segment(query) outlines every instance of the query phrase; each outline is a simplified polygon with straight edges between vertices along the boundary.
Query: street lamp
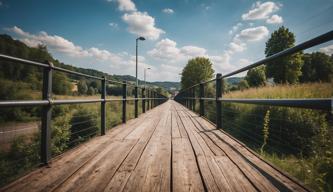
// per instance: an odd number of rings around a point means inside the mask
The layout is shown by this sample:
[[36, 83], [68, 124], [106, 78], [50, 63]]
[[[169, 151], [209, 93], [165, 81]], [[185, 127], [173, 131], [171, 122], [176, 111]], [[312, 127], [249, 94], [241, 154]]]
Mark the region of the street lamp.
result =
[[143, 37], [140, 37], [136, 38], [136, 86], [138, 86], [138, 40], [144, 41], [146, 39]]
[[152, 68], [147, 67], [149, 68], [144, 68], [144, 87], [146, 87], [146, 70], [150, 70]]

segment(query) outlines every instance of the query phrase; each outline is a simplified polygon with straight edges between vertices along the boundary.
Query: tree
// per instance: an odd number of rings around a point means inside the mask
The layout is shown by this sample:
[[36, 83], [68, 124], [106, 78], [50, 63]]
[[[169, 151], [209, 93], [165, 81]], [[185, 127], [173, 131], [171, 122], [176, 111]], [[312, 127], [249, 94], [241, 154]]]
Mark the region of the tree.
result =
[[84, 80], [80, 80], [77, 85], [78, 91], [79, 94], [82, 95], [86, 94], [88, 90], [88, 88], [87, 84]]
[[239, 90], [244, 90], [249, 88], [250, 87], [247, 81], [245, 79], [240, 81], [238, 86]]
[[261, 67], [258, 67], [251, 69], [247, 72], [247, 74], [245, 78], [248, 83], [250, 87], [257, 87], [265, 85], [266, 80], [265, 67], [263, 66], [259, 66]]
[[[271, 62], [267, 63], [266, 69], [267, 77], [270, 77], [274, 78], [274, 82], [279, 83], [297, 83], [301, 74], [302, 60], [302, 54], [301, 52], [281, 58], [277, 59]], [[265, 51], [266, 57], [270, 56], [286, 49], [294, 46], [295, 42], [295, 35], [286, 28], [282, 26], [277, 30], [273, 32], [270, 38], [266, 43], [266, 47]]]
[[214, 71], [212, 68], [212, 64], [208, 58], [202, 57], [197, 57], [189, 60], [187, 64], [184, 68], [181, 75], [181, 84], [182, 88], [190, 87], [191, 86], [195, 84], [197, 84], [203, 81], [206, 81], [213, 78], [213, 75]]
[[306, 54], [303, 56], [304, 64], [302, 68], [302, 74], [301, 79], [300, 77], [301, 82], [310, 82], [321, 81], [328, 82], [332, 80], [333, 76], [333, 62], [332, 58], [324, 53], [318, 52], [314, 52], [316, 53]]
[[[95, 93], [96, 93], [94, 88], [93, 87], [89, 87], [87, 93], [89, 95], [95, 95]], [[97, 90], [97, 89], [96, 88], [96, 90]]]

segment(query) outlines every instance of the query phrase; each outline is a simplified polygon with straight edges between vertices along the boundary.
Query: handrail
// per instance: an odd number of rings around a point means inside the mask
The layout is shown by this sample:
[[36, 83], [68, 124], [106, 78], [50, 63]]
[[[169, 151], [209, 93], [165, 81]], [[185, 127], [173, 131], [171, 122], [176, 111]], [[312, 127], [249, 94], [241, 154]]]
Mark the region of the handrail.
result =
[[[146, 109], [151, 109], [161, 104], [169, 98], [151, 89], [141, 88], [141, 98], [138, 97], [138, 86], [130, 84], [125, 81], [121, 82], [113, 80], [109, 80], [104, 77], [99, 77], [86, 74], [55, 66], [49, 62], [42, 63], [6, 55], [0, 53], [0, 59], [12, 62], [24, 64], [43, 68], [43, 77], [42, 100], [12, 100], [0, 101], [0, 107], [25, 107], [42, 106], [41, 127], [41, 161], [43, 164], [47, 164], [51, 158], [51, 134], [52, 106], [57, 105], [92, 103], [101, 103], [101, 135], [105, 135], [106, 129], [106, 103], [114, 101], [122, 101], [122, 122], [126, 123], [127, 116], [126, 109], [127, 101], [134, 101], [135, 118], [138, 117], [138, 102], [142, 101], [142, 112], [145, 113]], [[97, 99], [52, 99], [52, 89], [53, 71], [57, 71], [89, 78], [101, 81], [101, 98]], [[107, 83], [116, 83], [122, 85], [122, 99], [114, 98], [107, 98], [106, 87]], [[127, 87], [134, 87], [134, 98], [127, 98]]]
[[[333, 40], [333, 30], [318, 36], [314, 38], [299, 44], [293, 47], [289, 48], [277, 53], [265, 58], [247, 66], [222, 76], [220, 77], [223, 79], [231, 76], [254, 68], [263, 65], [276, 59], [282, 57], [307, 49], [317, 45], [319, 45], [327, 42]], [[217, 79], [215, 78], [190, 86], [179, 91], [181, 92], [185, 90], [190, 89], [201, 84], [205, 84], [213, 81]]]
[[[249, 70], [262, 65], [266, 64], [274, 65], [268, 62], [270, 62], [282, 57], [293, 54], [295, 53], [327, 42], [333, 40], [333, 30], [328, 32], [292, 47], [267, 57], [254, 63], [247, 66], [224, 75], [217, 73], [216, 78], [190, 86], [179, 91], [179, 92], [174, 99], [184, 105], [193, 110], [195, 109], [195, 101], [199, 99], [200, 109], [200, 115], [203, 116], [204, 114], [204, 100], [216, 101], [216, 112], [217, 116], [216, 123], [217, 128], [221, 128], [221, 122], [219, 118], [221, 115], [221, 103], [240, 103], [253, 104], [266, 105], [286, 107], [296, 107], [309, 109], [322, 110], [329, 111], [333, 113], [333, 98], [325, 98], [319, 99], [315, 98], [303, 99], [234, 99], [222, 98], [222, 80], [233, 75]], [[210, 98], [204, 97], [204, 85], [212, 81], [216, 82], [215, 93], [216, 91], [215, 97]], [[199, 91], [200, 95], [195, 96], [195, 88], [197, 88], [200, 87]]]

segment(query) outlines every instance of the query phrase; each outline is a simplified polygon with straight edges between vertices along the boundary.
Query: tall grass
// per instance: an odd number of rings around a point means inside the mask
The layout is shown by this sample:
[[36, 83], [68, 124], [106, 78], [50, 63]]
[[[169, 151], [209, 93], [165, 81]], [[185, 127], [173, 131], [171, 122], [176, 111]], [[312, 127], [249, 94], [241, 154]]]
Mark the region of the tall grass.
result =
[[229, 98], [259, 98], [264, 99], [264, 98], [268, 99], [291, 98], [329, 98], [333, 96], [333, 82], [329, 83], [311, 83], [291, 85], [280, 85], [268, 86], [256, 88], [252, 88], [241, 91], [235, 91], [227, 93], [222, 97]]
[[[333, 191], [333, 127], [332, 125], [333, 117], [331, 113], [322, 111], [284, 107], [275, 107], [246, 104], [234, 104], [224, 103], [222, 106], [222, 123], [223, 129], [244, 143], [249, 147], [256, 151], [265, 159], [271, 162], [281, 169], [293, 176], [315, 191]], [[258, 98], [262, 99], [301, 98], [331, 98], [333, 95], [333, 83], [310, 83], [306, 84], [265, 86], [257, 88], [251, 88], [246, 90], [230, 92], [223, 95], [226, 98]]]

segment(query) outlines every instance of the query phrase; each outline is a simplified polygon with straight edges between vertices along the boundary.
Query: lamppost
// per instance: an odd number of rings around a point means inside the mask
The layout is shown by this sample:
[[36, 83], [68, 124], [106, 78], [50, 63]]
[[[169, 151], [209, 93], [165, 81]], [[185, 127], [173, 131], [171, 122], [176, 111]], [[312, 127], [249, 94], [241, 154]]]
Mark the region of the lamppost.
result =
[[146, 39], [143, 37], [140, 37], [136, 38], [136, 86], [138, 86], [138, 40], [144, 41]]
[[150, 70], [152, 68], [147, 67], [149, 68], [144, 68], [144, 87], [146, 87], [146, 70]]

